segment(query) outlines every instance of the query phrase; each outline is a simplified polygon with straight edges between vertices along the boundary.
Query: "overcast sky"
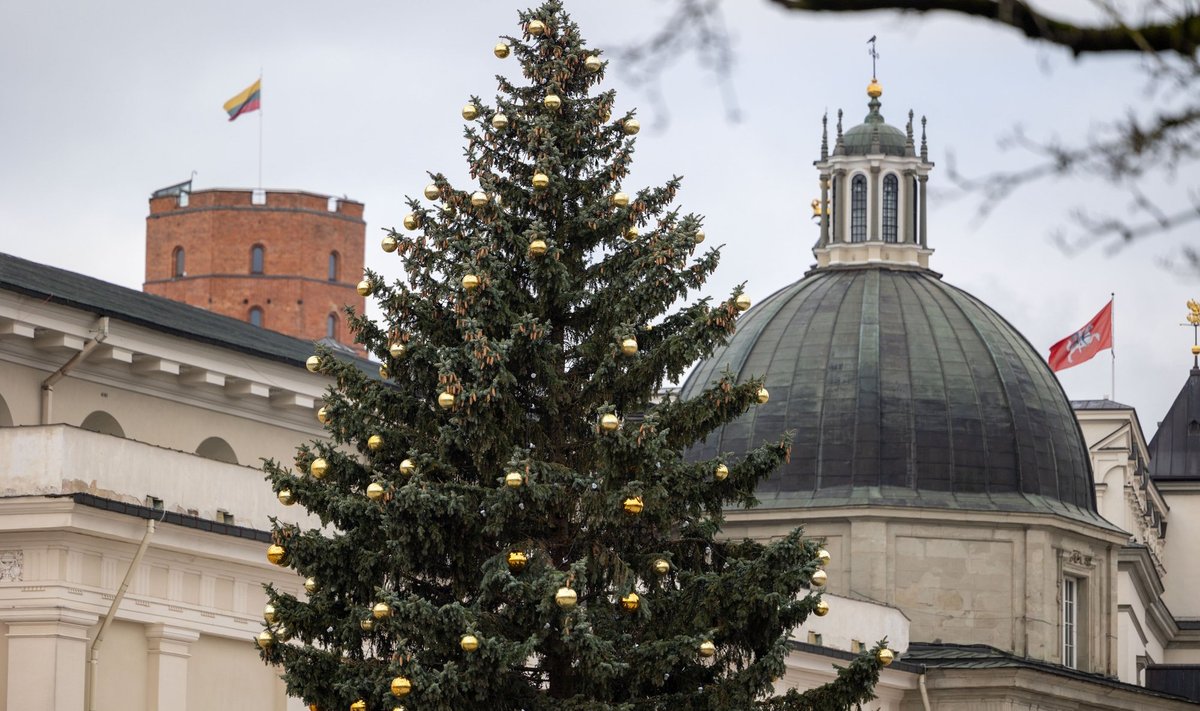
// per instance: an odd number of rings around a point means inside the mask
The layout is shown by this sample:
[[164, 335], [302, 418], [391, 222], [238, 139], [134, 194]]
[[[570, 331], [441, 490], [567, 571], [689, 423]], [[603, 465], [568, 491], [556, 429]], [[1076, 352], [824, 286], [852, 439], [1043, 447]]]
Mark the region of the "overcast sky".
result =
[[[195, 188], [255, 186], [260, 118], [252, 114], [229, 124], [221, 105], [263, 73], [264, 186], [349, 196], [366, 204], [368, 266], [388, 275], [399, 274], [398, 259], [377, 249], [381, 228], [401, 222], [404, 195], [418, 195], [432, 169], [464, 185], [460, 108], [470, 94], [494, 95], [496, 72], [517, 77], [517, 63], [490, 54], [498, 35], [516, 33], [516, 4], [496, 0], [352, 3], [211, 0], [201, 3], [2, 0], [0, 9], [0, 250], [139, 289], [144, 277], [144, 230], [150, 192], [196, 174]], [[1181, 326], [1187, 298], [1200, 296], [1196, 282], [1161, 265], [1187, 241], [1189, 229], [1113, 251], [1102, 246], [1067, 255], [1048, 239], [1076, 205], [1123, 210], [1131, 199], [1100, 181], [1043, 182], [1016, 193], [983, 222], [976, 220], [979, 197], [955, 197], [943, 170], [950, 153], [967, 176], [1024, 164], [1029, 156], [998, 148], [999, 140], [1019, 124], [1036, 136], [1080, 137], [1147, 98], [1136, 58], [1071, 58], [1065, 51], [1037, 46], [993, 25], [949, 17], [904, 19], [888, 13], [832, 17], [782, 12], [762, 0], [738, 0], [724, 5], [736, 52], [732, 80], [742, 120], [733, 123], [712, 78], [692, 56], [682, 56], [662, 73], [660, 106], [612, 65], [606, 83], [618, 90], [618, 111], [637, 106], [643, 121], [631, 185], [645, 186], [682, 174], [681, 207], [705, 214], [709, 244], [724, 244], [723, 261], [707, 293], [722, 295], [743, 279], [756, 300], [801, 277], [810, 264], [815, 231], [808, 204], [818, 191], [812, 160], [818, 156], [821, 113], [846, 108], [848, 128], [864, 116], [870, 66], [865, 40], [878, 34], [884, 116], [901, 127], [909, 107], [929, 117], [930, 158], [936, 162], [929, 233], [933, 266], [951, 283], [980, 297], [1021, 330], [1040, 351], [1086, 323], [1116, 291], [1117, 399], [1137, 407], [1148, 438], [1188, 375], [1192, 333]], [[671, 4], [666, 0], [567, 1], [592, 46], [604, 48], [635, 41], [656, 31]], [[1111, 396], [1109, 355], [1060, 374], [1070, 398]], [[1142, 187], [1177, 204], [1198, 184], [1194, 166], [1170, 180], [1150, 179]]]

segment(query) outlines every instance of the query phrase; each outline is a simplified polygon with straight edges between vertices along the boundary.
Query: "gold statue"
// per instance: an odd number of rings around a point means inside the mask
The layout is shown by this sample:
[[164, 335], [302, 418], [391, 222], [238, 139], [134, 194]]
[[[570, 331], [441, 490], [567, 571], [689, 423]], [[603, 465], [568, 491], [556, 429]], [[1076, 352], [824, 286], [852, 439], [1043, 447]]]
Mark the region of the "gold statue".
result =
[[1193, 325], [1200, 325], [1200, 304], [1194, 299], [1188, 299], [1187, 305], [1190, 312], [1187, 317], [1188, 322]]

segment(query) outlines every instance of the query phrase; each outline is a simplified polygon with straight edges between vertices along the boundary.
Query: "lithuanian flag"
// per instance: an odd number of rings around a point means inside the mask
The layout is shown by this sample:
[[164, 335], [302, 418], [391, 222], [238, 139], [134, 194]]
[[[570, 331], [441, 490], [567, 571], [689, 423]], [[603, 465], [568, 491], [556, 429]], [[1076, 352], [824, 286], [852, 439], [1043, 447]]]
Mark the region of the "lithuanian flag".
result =
[[241, 115], [260, 109], [261, 78], [225, 103], [224, 108], [229, 115], [229, 121], [233, 121]]

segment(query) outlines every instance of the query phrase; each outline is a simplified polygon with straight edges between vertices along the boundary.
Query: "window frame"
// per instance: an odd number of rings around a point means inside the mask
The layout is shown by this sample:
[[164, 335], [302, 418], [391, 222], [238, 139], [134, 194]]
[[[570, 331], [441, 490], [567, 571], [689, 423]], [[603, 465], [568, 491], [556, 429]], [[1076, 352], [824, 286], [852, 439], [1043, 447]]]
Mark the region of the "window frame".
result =
[[850, 186], [850, 211], [851, 215], [850, 224], [850, 243], [862, 243], [868, 241], [868, 204], [867, 195], [868, 191], [866, 174], [857, 173], [851, 177]]
[[255, 275], [261, 275], [265, 273], [265, 247], [261, 244], [256, 244], [251, 247], [250, 266], [250, 274]]
[[186, 276], [186, 255], [185, 248], [181, 245], [177, 245], [172, 253], [172, 278], [181, 278]]
[[1070, 575], [1064, 575], [1062, 579], [1062, 588], [1060, 609], [1061, 617], [1061, 629], [1062, 665], [1074, 669], [1079, 668], [1079, 641], [1078, 636], [1080, 579]]
[[[247, 320], [251, 325], [262, 328], [263, 326], [265, 314], [263, 309], [259, 306], [256, 305], [249, 308]], [[257, 317], [257, 323], [256, 320], [256, 315]]]
[[334, 340], [338, 340], [338, 333], [340, 322], [336, 314], [331, 312], [327, 315], [326, 330], [326, 338]]
[[900, 189], [899, 178], [895, 173], [889, 173], [883, 177], [882, 186], [882, 238], [885, 243], [899, 243], [899, 193]]
[[329, 253], [327, 261], [327, 281], [332, 282], [338, 282], [340, 270], [340, 255], [335, 249]]

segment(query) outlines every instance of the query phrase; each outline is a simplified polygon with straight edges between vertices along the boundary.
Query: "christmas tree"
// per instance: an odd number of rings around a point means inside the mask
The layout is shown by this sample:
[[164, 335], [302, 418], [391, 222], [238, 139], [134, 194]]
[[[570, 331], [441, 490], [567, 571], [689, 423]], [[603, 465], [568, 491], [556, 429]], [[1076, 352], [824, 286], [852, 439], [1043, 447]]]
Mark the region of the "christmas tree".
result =
[[455, 186], [439, 173], [383, 248], [402, 257], [406, 276], [391, 285], [369, 272], [359, 288], [378, 299], [384, 323], [354, 317], [356, 338], [382, 360], [379, 379], [323, 350], [308, 365], [336, 379], [320, 413], [330, 439], [300, 447], [293, 468], [268, 462], [268, 477], [283, 504], [299, 503], [320, 520], [322, 529], [305, 530], [276, 522], [268, 557], [307, 578], [303, 600], [269, 587], [261, 656], [282, 667], [289, 693], [324, 711], [464, 709], [486, 704], [496, 709], [846, 709], [867, 699], [890, 652], [879, 645], [847, 666], [825, 688], [775, 695], [772, 681], [783, 675], [790, 631], [807, 617], [827, 610], [818, 593], [827, 554], [798, 531], [770, 543], [728, 540], [720, 535], [724, 507], [753, 505], [755, 486], [789, 454], [787, 440], [765, 444], [735, 461], [689, 461], [686, 447], [768, 397], [760, 382], [716, 381], [703, 397], [684, 402], [660, 399], [661, 388], [726, 340], [749, 303], [739, 286], [724, 302], [675, 307], [701, 286], [718, 265], [718, 250], [695, 253], [704, 237], [700, 218], [671, 207], [681, 181], [625, 193], [638, 125], [634, 114], [616, 115], [614, 92], [597, 90], [607, 67], [555, 0], [520, 15], [521, 37], [506, 37], [493, 52], [520, 62], [523, 86], [501, 77], [494, 107], [475, 97], [462, 109], [472, 187]]

